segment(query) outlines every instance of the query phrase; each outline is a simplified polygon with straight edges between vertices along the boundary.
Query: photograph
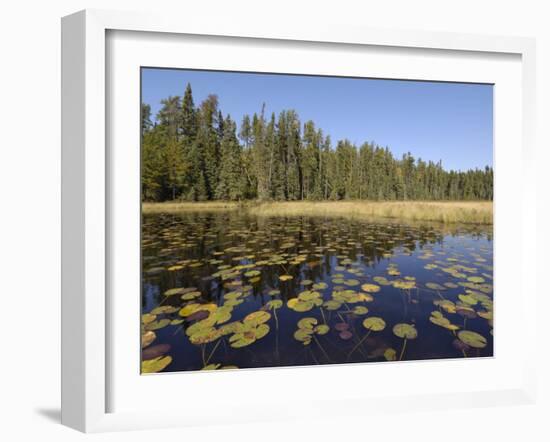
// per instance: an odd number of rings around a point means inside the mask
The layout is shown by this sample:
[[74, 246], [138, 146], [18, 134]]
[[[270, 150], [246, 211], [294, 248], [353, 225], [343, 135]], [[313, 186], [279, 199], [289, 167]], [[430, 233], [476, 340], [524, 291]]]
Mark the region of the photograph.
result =
[[265, 368], [493, 357], [494, 321], [493, 279], [493, 84], [165, 68], [141, 66], [140, 153], [141, 249], [140, 316], [141, 374], [211, 370]]

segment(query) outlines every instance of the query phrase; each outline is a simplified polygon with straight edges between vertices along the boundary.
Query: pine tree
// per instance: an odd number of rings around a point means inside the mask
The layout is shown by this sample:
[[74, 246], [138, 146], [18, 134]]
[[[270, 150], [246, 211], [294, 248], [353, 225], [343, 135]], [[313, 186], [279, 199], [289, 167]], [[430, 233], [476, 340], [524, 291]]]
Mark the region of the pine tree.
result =
[[219, 179], [215, 194], [215, 199], [230, 200], [241, 200], [244, 196], [244, 182], [242, 170], [241, 148], [236, 135], [236, 125], [228, 115], [224, 123], [224, 132], [221, 144], [221, 162], [220, 166]]
[[161, 100], [162, 107], [157, 116], [159, 123], [166, 131], [166, 135], [169, 137], [176, 138], [179, 132], [180, 110], [181, 105], [180, 102], [180, 97], [175, 96], [171, 96], [166, 99]]
[[181, 134], [187, 146], [191, 145], [195, 138], [197, 133], [197, 110], [195, 109], [191, 86], [189, 82], [186, 87], [181, 107], [181, 114], [180, 118], [181, 122]]
[[266, 200], [270, 198], [268, 156], [265, 141], [265, 122], [263, 108], [260, 116], [254, 114], [252, 124], [252, 154], [253, 172], [256, 178], [257, 191], [256, 192], [257, 198], [261, 200]]
[[141, 126], [142, 136], [146, 133], [152, 129], [153, 125], [151, 119], [151, 108], [149, 104], [143, 103], [141, 105]]
[[218, 100], [216, 95], [211, 95], [201, 103], [199, 114], [199, 126], [196, 141], [196, 146], [199, 150], [200, 162], [200, 169], [204, 176], [207, 199], [213, 199], [218, 180], [220, 158], [218, 132], [216, 126], [218, 114]]
[[194, 105], [191, 85], [188, 83], [185, 90], [181, 106], [180, 119], [179, 136], [182, 146], [182, 160], [185, 166], [183, 167], [184, 173], [181, 179], [182, 193], [182, 197], [186, 199], [194, 199], [194, 188], [198, 178], [197, 171], [194, 167], [193, 148], [196, 140], [198, 129], [198, 123], [197, 110]]
[[163, 170], [164, 160], [162, 156], [162, 139], [157, 131], [153, 129], [142, 135], [142, 156], [141, 179], [141, 192], [143, 201], [157, 201], [162, 200]]

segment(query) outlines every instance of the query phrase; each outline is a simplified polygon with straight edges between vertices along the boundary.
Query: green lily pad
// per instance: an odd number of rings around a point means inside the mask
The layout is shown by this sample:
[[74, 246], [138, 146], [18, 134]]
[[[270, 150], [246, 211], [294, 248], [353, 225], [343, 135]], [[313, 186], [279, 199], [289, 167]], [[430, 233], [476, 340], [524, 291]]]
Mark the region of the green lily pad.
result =
[[397, 358], [397, 353], [395, 349], [391, 348], [387, 348], [384, 352], [384, 356], [387, 361], [395, 361]]
[[434, 305], [438, 306], [444, 310], [448, 313], [456, 313], [456, 306], [452, 301], [446, 300], [437, 300], [433, 301]]
[[416, 287], [416, 283], [415, 281], [405, 280], [394, 280], [396, 281], [392, 281], [392, 285], [396, 288], [405, 290], [409, 290], [414, 288]]
[[249, 314], [244, 318], [243, 323], [247, 323], [257, 325], [262, 324], [268, 321], [271, 317], [270, 313], [269, 313], [265, 311], [261, 310], [259, 311], [253, 312]]
[[159, 306], [155, 308], [149, 313], [156, 315], [166, 314], [170, 314], [178, 311], [180, 309], [179, 308], [172, 306]]
[[479, 334], [475, 332], [467, 330], [463, 330], [458, 333], [458, 338], [463, 342], [471, 347], [476, 348], [482, 348], [486, 347], [487, 343], [486, 338]]
[[301, 292], [298, 296], [299, 301], [311, 301], [321, 297], [320, 293], [315, 291], [303, 291], [305, 292]]
[[210, 364], [205, 366], [200, 370], [215, 370], [217, 369], [222, 365], [218, 363], [219, 364]]
[[323, 305], [326, 309], [332, 311], [337, 310], [342, 306], [342, 302], [341, 302], [334, 300], [329, 300], [325, 302], [324, 301]]
[[425, 284], [428, 289], [439, 291], [447, 290], [447, 287], [441, 285], [437, 283], [431, 282], [429, 282]]
[[228, 299], [224, 304], [224, 306], [233, 307], [234, 307], [243, 303], [245, 301], [242, 299]]
[[171, 320], [166, 318], [160, 320], [151, 322], [145, 325], [145, 329], [148, 330], [157, 330], [165, 327], [169, 325], [171, 321], [169, 321]]
[[366, 292], [369, 293], [376, 293], [380, 291], [381, 289], [378, 285], [372, 284], [367, 284], [369, 283], [361, 285], [361, 289]]
[[313, 329], [315, 333], [319, 335], [323, 335], [329, 332], [330, 328], [328, 325], [324, 324], [319, 324], [321, 325], [318, 325]]
[[147, 314], [143, 314], [141, 318], [143, 324], [148, 324], [156, 320], [156, 316], [155, 314], [145, 313]]
[[236, 333], [229, 338], [230, 345], [234, 348], [239, 348], [247, 346], [262, 338], [268, 334], [270, 329], [268, 325], [264, 323], [257, 325], [252, 322], [248, 322], [250, 323], [244, 325], [244, 328], [240, 332]]
[[477, 276], [470, 276], [472, 277], [468, 277], [467, 280], [473, 283], [483, 283], [485, 281], [484, 278]]
[[468, 305], [470, 305], [472, 306], [477, 304], [478, 302], [477, 298], [476, 300], [472, 295], [462, 294], [461, 294], [457, 296], [462, 302]]
[[172, 361], [172, 356], [162, 356], [153, 359], [147, 360], [141, 362], [141, 374], [155, 373], [159, 372], [165, 369]]
[[300, 319], [297, 324], [299, 328], [306, 329], [313, 329], [313, 328], [318, 322], [319, 321], [315, 318], [311, 317], [307, 317]]
[[359, 315], [364, 315], [368, 313], [369, 311], [367, 307], [363, 306], [355, 306], [352, 310], [354, 314]]
[[393, 333], [398, 337], [408, 339], [414, 339], [416, 338], [418, 334], [416, 329], [413, 324], [411, 324], [401, 323], [397, 324], [393, 327]]
[[179, 315], [183, 317], [187, 317], [198, 311], [202, 310], [210, 312], [212, 312], [217, 309], [217, 305], [213, 304], [206, 304], [190, 303], [192, 304], [188, 304], [179, 311]]
[[173, 288], [164, 292], [164, 296], [169, 297], [169, 296], [180, 295], [186, 293], [186, 289], [184, 288]]
[[305, 345], [309, 345], [312, 339], [312, 336], [314, 333], [313, 329], [299, 328], [299, 329], [295, 331], [293, 337], [297, 340], [301, 342]]
[[199, 291], [192, 291], [194, 292], [190, 292], [183, 294], [180, 298], [180, 299], [185, 300], [191, 300], [197, 298], [201, 296], [201, 292]]
[[366, 329], [374, 331], [379, 331], [383, 330], [386, 326], [385, 322], [382, 318], [378, 317], [369, 317], [364, 320], [362, 324]]
[[291, 298], [287, 303], [287, 307], [295, 311], [300, 312], [306, 312], [314, 308], [315, 304], [311, 301], [304, 301], [297, 298]]
[[439, 311], [433, 311], [431, 314], [430, 321], [436, 325], [440, 326], [446, 329], [453, 331], [458, 330], [460, 327], [451, 323], [449, 319], [443, 316], [443, 314]]
[[141, 335], [141, 347], [144, 348], [152, 344], [156, 338], [156, 333], [153, 331], [147, 331]]
[[275, 300], [271, 300], [266, 303], [266, 307], [270, 309], [271, 310], [273, 310], [281, 308], [283, 304], [283, 301], [277, 299]]

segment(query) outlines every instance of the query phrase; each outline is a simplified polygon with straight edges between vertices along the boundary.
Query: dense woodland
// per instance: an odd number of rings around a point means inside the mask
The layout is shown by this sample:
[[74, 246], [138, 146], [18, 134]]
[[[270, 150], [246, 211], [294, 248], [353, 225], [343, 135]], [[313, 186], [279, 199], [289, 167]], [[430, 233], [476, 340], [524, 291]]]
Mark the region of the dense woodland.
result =
[[193, 201], [222, 200], [331, 200], [354, 199], [385, 200], [493, 200], [493, 171], [491, 167], [465, 171], [444, 170], [441, 161], [436, 163], [415, 158], [409, 153], [397, 159], [388, 148], [366, 142], [358, 147], [346, 140], [339, 140], [334, 147], [330, 138], [310, 120], [302, 124], [295, 110], [288, 110], [266, 116], [264, 110], [244, 117], [239, 126], [229, 115], [222, 114], [216, 95], [210, 95], [197, 107], [194, 103], [191, 87], [188, 83], [183, 97], [171, 96], [162, 101], [162, 107], [153, 124], [150, 105], [142, 104], [141, 110], [142, 132], [142, 200], [148, 201], [186, 200]]

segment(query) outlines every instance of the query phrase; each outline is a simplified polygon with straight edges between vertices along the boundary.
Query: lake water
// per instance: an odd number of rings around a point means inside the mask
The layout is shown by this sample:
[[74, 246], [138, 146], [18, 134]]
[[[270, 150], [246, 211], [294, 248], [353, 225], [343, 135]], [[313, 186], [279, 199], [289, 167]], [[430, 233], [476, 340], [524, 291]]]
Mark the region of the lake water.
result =
[[144, 215], [142, 230], [142, 373], [210, 369], [263, 367], [475, 357], [493, 356], [493, 274], [492, 227], [401, 223], [393, 221], [361, 221], [337, 218], [307, 217], [268, 218], [245, 215], [232, 212]]

